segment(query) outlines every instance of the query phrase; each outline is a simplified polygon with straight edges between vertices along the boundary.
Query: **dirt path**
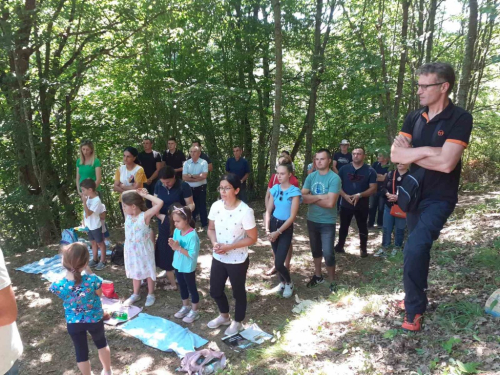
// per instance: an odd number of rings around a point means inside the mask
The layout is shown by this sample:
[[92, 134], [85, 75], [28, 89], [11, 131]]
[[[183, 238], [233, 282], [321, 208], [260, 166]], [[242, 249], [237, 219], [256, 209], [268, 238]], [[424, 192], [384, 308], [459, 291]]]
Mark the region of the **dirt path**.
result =
[[[216, 305], [209, 296], [209, 277], [211, 258], [209, 242], [205, 234], [199, 235], [202, 242], [198, 271], [198, 281], [201, 294], [201, 319], [188, 327], [209, 341], [208, 347], [225, 351], [231, 365], [226, 374], [316, 374], [401, 373], [454, 373], [457, 363], [480, 363], [480, 368], [492, 374], [500, 369], [500, 360], [489, 360], [500, 353], [500, 323], [483, 314], [481, 309], [487, 296], [500, 286], [500, 276], [491, 269], [498, 264], [498, 250], [494, 242], [500, 223], [498, 199], [490, 193], [475, 200], [468, 196], [458, 208], [434, 249], [431, 269], [430, 312], [424, 332], [418, 335], [403, 334], [399, 331], [401, 316], [390, 307], [390, 302], [401, 295], [401, 272], [402, 256], [385, 260], [372, 257], [361, 259], [359, 255], [357, 235], [351, 230], [345, 254], [337, 257], [338, 282], [344, 287], [336, 296], [330, 297], [326, 283], [311, 291], [305, 287], [313, 269], [306, 228], [305, 211], [301, 211], [295, 227], [292, 275], [299, 298], [317, 301], [312, 310], [296, 317], [290, 312], [295, 304], [294, 299], [284, 299], [269, 293], [269, 289], [277, 284], [277, 278], [263, 276], [271, 264], [270, 245], [260, 240], [251, 250], [251, 263], [248, 275], [248, 300], [247, 323], [256, 322], [266, 332], [278, 332], [282, 338], [272, 345], [245, 353], [234, 353], [220, 341], [224, 331], [207, 329], [206, 323], [217, 315]], [[64, 314], [61, 302], [47, 290], [49, 285], [40, 276], [14, 271], [16, 267], [57, 253], [57, 245], [6, 258], [15, 289], [19, 308], [18, 324], [25, 347], [21, 370], [21, 374], [77, 374], [73, 347], [65, 328]], [[176, 355], [153, 349], [112, 327], [106, 327], [107, 337], [110, 344], [115, 374], [173, 374], [180, 362]], [[186, 325], [172, 316], [180, 306], [179, 293], [158, 290], [156, 304], [143, 311]], [[109, 266], [99, 276], [114, 281], [117, 292], [126, 299], [131, 293], [131, 282], [126, 279], [123, 267]], [[381, 230], [372, 230], [369, 237], [369, 253], [375, 252], [381, 242]], [[260, 239], [264, 238], [262, 227], [263, 207], [254, 204]], [[101, 371], [95, 348], [91, 343], [91, 362], [96, 374]], [[443, 348], [443, 342], [454, 336], [458, 340], [449, 352]], [[123, 231], [115, 230], [111, 238], [116, 241], [123, 239]], [[143, 306], [144, 298], [138, 305]]]

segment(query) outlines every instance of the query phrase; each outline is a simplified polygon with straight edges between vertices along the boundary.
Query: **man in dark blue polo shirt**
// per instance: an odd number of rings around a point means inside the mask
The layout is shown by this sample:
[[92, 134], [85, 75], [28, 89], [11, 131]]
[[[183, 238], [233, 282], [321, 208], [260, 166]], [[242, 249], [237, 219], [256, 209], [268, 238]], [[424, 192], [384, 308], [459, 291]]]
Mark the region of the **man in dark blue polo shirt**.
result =
[[241, 182], [241, 187], [238, 196], [239, 199], [246, 203], [247, 202], [246, 187], [246, 182], [249, 176], [250, 170], [249, 165], [246, 159], [242, 157], [242, 150], [240, 146], [233, 146], [233, 153], [234, 157], [228, 159], [226, 163], [226, 172], [236, 174], [240, 178]]
[[420, 186], [421, 197], [416, 209], [407, 213], [407, 223], [409, 234], [404, 250], [404, 260], [403, 277], [405, 293], [404, 307], [406, 311], [405, 319], [402, 328], [411, 331], [420, 331], [422, 318], [428, 302], [426, 294], [431, 248], [434, 241], [438, 239], [440, 232], [454, 209], [458, 199], [458, 191], [461, 169], [461, 157], [469, 142], [473, 120], [471, 114], [452, 103], [448, 96], [452, 91], [455, 81], [455, 72], [449, 64], [441, 63], [429, 63], [423, 65], [418, 72], [417, 94], [423, 108], [409, 114], [406, 118], [401, 131], [394, 141], [391, 151], [391, 161], [405, 164], [411, 163], [410, 175], [424, 173]]
[[340, 192], [341, 198], [339, 241], [335, 248], [336, 253], [345, 253], [344, 247], [352, 217], [356, 218], [359, 233], [360, 243], [360, 257], [367, 257], [367, 246], [368, 234], [367, 221], [369, 210], [369, 197], [376, 192], [377, 187], [376, 178], [376, 172], [368, 165], [364, 163], [365, 152], [362, 146], [354, 149], [352, 153], [353, 162], [340, 168], [339, 174], [342, 184], [342, 188]]
[[384, 181], [389, 169], [389, 160], [385, 152], [379, 152], [378, 154], [377, 161], [372, 164], [372, 168], [376, 171], [377, 175], [377, 192], [370, 197], [370, 206], [368, 224], [368, 228], [373, 228], [376, 217], [377, 219], [377, 225], [379, 229], [383, 229], [383, 216], [386, 199], [385, 195], [383, 193]]

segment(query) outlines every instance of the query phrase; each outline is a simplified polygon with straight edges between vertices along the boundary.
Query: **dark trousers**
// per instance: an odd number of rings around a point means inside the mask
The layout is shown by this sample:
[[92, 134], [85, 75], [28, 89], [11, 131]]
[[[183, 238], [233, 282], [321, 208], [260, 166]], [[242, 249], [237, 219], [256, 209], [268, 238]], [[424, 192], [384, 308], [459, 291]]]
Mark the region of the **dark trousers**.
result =
[[360, 242], [360, 249], [363, 253], [367, 251], [368, 229], [367, 227], [368, 209], [366, 206], [353, 209], [347, 208], [343, 206], [340, 212], [340, 223], [338, 248], [343, 250], [348, 233], [350, 224], [354, 215], [358, 227]]
[[235, 300], [235, 313], [234, 320], [237, 322], [242, 322], [245, 317], [247, 304], [246, 287], [245, 288], [247, 272], [249, 265], [249, 260], [248, 256], [245, 262], [237, 264], [229, 264], [223, 263], [215, 259], [212, 259], [212, 263], [210, 277], [210, 295], [216, 302], [221, 313], [229, 313], [229, 305], [228, 300], [224, 291], [226, 281], [229, 278], [233, 292], [233, 296]]
[[[289, 270], [285, 267], [285, 261], [287, 257], [289, 248], [292, 241], [293, 235], [293, 224], [288, 228], [282, 232], [274, 242], [271, 242], [272, 248], [275, 255], [275, 267], [278, 272], [279, 277], [280, 281], [286, 283], [290, 283], [291, 279]], [[282, 226], [285, 221], [280, 220], [272, 216], [270, 223], [270, 231], [273, 232]]]
[[87, 338], [87, 332], [90, 334], [98, 350], [104, 348], [108, 345], [105, 335], [103, 319], [96, 323], [67, 323], [67, 329], [74, 344], [77, 362], [86, 362], [89, 358], [89, 352]]
[[191, 294], [191, 301], [194, 305], [199, 302], [199, 294], [197, 288], [195, 271], [188, 273], [179, 272], [175, 269], [175, 274], [179, 287], [182, 300], [187, 300]]
[[[149, 185], [145, 183], [144, 182], [143, 187], [147, 189], [149, 194], [154, 195], [154, 188], [157, 181], [157, 179], [150, 184]], [[150, 200], [146, 200], [146, 206], [148, 209], [152, 207], [152, 203]]]
[[374, 226], [376, 216], [377, 218], [377, 226], [381, 228], [383, 225], [384, 210], [386, 198], [384, 194], [380, 191], [370, 197], [369, 204], [369, 213], [368, 226], [370, 227]]
[[198, 187], [191, 188], [193, 195], [193, 200], [195, 205], [195, 209], [193, 212], [193, 219], [196, 221], [199, 214], [202, 227], [208, 226], [208, 218], [206, 201], [207, 191], [207, 184]]
[[444, 225], [455, 208], [455, 204], [446, 201], [430, 200], [425, 199], [418, 205], [418, 209], [414, 212], [407, 213], [407, 223], [409, 234], [407, 241], [404, 248], [404, 269], [403, 278], [405, 293], [405, 309], [411, 321], [415, 314], [422, 314], [425, 312], [428, 300], [426, 294], [430, 257], [430, 252], [433, 242], [437, 240]]
[[242, 201], [246, 203], [248, 202], [247, 192], [246, 181], [242, 184], [240, 188], [240, 192], [238, 194], [238, 198]]

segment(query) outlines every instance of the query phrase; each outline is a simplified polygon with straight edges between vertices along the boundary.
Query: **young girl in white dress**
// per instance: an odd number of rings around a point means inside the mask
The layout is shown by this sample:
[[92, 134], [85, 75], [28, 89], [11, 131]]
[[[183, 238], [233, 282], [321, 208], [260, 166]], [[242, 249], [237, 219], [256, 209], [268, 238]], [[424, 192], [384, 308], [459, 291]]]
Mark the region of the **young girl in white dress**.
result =
[[[151, 236], [151, 230], [149, 226], [151, 218], [158, 214], [163, 204], [162, 200], [149, 194], [147, 189], [138, 189], [135, 191], [127, 191], [122, 193], [122, 202], [125, 219], [125, 234], [124, 257], [126, 273], [127, 278], [133, 279], [133, 293], [124, 303], [125, 306], [130, 306], [141, 299], [140, 292], [141, 280], [147, 279], [148, 287], [148, 294], [145, 305], [147, 307], [153, 305], [155, 301], [154, 293], [156, 276], [156, 269], [154, 251], [154, 246]], [[147, 209], [144, 198], [152, 202], [152, 208]]]

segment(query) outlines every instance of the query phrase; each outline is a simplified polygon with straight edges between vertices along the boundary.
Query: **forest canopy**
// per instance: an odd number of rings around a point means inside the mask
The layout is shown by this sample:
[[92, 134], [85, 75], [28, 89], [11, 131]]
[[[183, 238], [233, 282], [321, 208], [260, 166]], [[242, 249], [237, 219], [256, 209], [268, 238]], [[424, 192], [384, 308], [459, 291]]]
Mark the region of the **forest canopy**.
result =
[[377, 0], [317, 0], [251, 1], [187, 0], [160, 1], [102, 0], [13, 0], [0, 3], [0, 88], [1, 167], [0, 172], [0, 237], [15, 249], [53, 242], [63, 228], [77, 225], [82, 211], [75, 185], [75, 165], [81, 140], [92, 139], [103, 166], [103, 197], [111, 224], [120, 223], [117, 198], [112, 192], [113, 177], [125, 146], [139, 147], [143, 136], [153, 137], [155, 151], [164, 151], [167, 138], [176, 136], [181, 150], [186, 153], [193, 139], [201, 139], [215, 166], [208, 184], [212, 190], [235, 144], [242, 145], [252, 170], [249, 185], [254, 198], [262, 196], [278, 150], [289, 149], [301, 177], [316, 148], [326, 147], [334, 151], [342, 138], [363, 146], [371, 153], [388, 149], [406, 114], [419, 106], [415, 85], [417, 69], [425, 62], [450, 62], [458, 77], [450, 99], [474, 114], [474, 128], [470, 145], [465, 154], [465, 179], [482, 184], [498, 169], [500, 126], [500, 52], [498, 0], [414, 0]]

